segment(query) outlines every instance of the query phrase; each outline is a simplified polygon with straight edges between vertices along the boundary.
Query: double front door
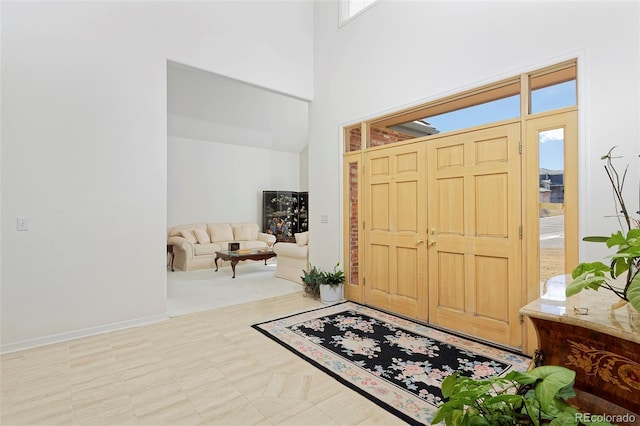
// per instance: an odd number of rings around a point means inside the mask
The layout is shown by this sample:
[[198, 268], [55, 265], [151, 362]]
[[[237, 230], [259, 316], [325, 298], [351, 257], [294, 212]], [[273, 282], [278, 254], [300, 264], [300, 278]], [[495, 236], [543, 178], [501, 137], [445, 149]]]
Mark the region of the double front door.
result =
[[365, 252], [366, 278], [364, 292], [365, 303], [402, 315], [418, 319], [485, 339], [515, 347], [522, 346], [522, 337], [519, 311], [524, 297], [521, 286], [520, 160], [519, 147], [520, 123], [514, 123], [470, 132], [464, 132], [401, 146], [391, 146], [369, 151], [365, 155]]

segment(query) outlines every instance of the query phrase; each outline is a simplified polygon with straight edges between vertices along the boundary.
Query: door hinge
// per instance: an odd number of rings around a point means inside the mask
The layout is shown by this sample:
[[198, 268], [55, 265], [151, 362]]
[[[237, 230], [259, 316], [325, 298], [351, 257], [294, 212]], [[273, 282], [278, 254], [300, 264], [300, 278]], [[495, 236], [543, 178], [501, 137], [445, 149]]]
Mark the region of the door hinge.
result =
[[519, 317], [520, 319], [520, 324], [523, 324], [524, 322], [524, 317], [521, 313]]
[[521, 224], [519, 227], [519, 239], [522, 239], [523, 237], [523, 228]]
[[519, 144], [519, 154], [522, 154], [522, 143], [520, 139]]
[[363, 277], [363, 286], [366, 286], [366, 277]]

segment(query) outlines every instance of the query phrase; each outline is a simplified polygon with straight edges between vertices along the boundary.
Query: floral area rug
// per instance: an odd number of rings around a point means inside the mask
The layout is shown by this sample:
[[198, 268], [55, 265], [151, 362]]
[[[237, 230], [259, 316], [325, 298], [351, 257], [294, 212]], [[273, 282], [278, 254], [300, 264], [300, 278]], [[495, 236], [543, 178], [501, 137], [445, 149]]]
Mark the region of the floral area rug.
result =
[[254, 325], [256, 329], [377, 404], [410, 424], [429, 424], [442, 400], [440, 388], [443, 379], [457, 370], [463, 375], [479, 378], [505, 374], [511, 370], [526, 371], [530, 363], [530, 358], [440, 331], [427, 326], [351, 302], [346, 302]]

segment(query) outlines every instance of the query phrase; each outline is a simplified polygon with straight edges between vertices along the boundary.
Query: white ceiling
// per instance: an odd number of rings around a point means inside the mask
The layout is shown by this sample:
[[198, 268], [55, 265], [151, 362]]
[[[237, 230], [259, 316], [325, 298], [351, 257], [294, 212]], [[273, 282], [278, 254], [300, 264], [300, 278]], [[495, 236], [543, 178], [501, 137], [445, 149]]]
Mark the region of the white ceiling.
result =
[[172, 136], [248, 146], [267, 149], [299, 153], [305, 148], [308, 142], [308, 101], [302, 100], [216, 74], [175, 63], [168, 62], [167, 82], [168, 135]]

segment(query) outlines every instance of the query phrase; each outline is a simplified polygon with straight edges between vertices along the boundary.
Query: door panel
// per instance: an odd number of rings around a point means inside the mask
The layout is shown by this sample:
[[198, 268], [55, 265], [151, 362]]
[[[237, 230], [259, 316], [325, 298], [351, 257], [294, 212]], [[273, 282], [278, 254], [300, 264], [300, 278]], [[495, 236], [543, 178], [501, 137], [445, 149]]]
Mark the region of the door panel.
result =
[[429, 248], [429, 321], [438, 325], [499, 343], [517, 347], [521, 345], [521, 329], [518, 311], [521, 305], [520, 270], [521, 241], [519, 236], [521, 216], [520, 197], [520, 159], [518, 148], [520, 125], [516, 123], [441, 138], [427, 145], [427, 184], [431, 192], [428, 204]]
[[426, 251], [424, 242], [426, 226], [426, 173], [425, 144], [413, 144], [402, 146], [395, 146], [368, 152], [365, 156], [365, 212], [366, 243], [365, 256], [366, 260], [365, 303], [400, 314], [423, 320], [427, 320], [426, 265]]

